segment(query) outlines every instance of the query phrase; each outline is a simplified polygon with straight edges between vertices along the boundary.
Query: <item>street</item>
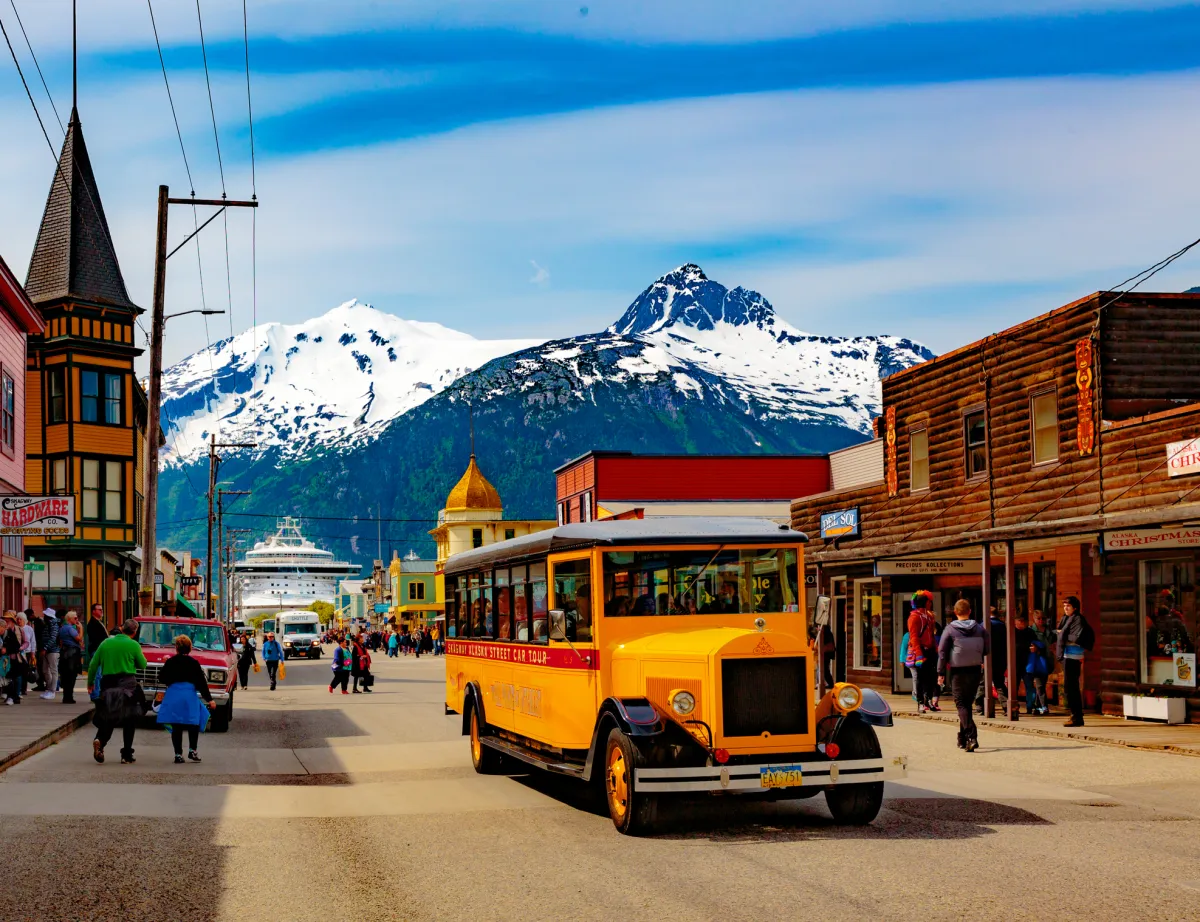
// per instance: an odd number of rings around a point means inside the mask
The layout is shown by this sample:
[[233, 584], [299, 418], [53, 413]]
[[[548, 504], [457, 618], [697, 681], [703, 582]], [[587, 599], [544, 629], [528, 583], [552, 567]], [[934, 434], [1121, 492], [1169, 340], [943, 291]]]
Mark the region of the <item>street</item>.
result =
[[1193, 918], [1200, 887], [1200, 759], [1040, 738], [1012, 732], [984, 731], [977, 754], [958, 752], [952, 726], [905, 719], [881, 733], [886, 753], [908, 753], [912, 777], [903, 785], [889, 785], [884, 811], [870, 828], [833, 827], [822, 798], [771, 805], [725, 799], [673, 806], [667, 830], [647, 840], [618, 836], [602, 807], [573, 784], [541, 776], [476, 776], [456, 717], [443, 716], [441, 659], [376, 659], [377, 691], [371, 695], [328, 695], [329, 659], [289, 662], [287, 680], [272, 694], [264, 673], [252, 675], [249, 692], [238, 691], [232, 730], [201, 737], [202, 764], [174, 765], [167, 733], [139, 730], [135, 766], [120, 765], [114, 743], [103, 766], [92, 762], [90, 726], [0, 776], [0, 806], [8, 862], [0, 889], [0, 919], [288, 920], [637, 918], [672, 919], [862, 918], [913, 919], [1052, 917], [1111, 919]]

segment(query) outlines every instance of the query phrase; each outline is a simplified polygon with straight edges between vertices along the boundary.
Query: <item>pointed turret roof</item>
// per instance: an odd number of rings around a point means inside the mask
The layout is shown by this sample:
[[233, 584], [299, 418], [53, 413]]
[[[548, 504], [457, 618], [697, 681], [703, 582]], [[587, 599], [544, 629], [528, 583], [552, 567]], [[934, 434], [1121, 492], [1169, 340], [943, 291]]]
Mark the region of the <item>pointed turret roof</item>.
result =
[[81, 128], [77, 110], [73, 108], [33, 253], [25, 288], [32, 302], [37, 305], [64, 298], [137, 309], [129, 298], [112, 242]]
[[477, 465], [475, 456], [472, 452], [466, 471], [447, 496], [445, 512], [480, 511], [502, 511], [501, 499], [497, 490], [484, 476]]

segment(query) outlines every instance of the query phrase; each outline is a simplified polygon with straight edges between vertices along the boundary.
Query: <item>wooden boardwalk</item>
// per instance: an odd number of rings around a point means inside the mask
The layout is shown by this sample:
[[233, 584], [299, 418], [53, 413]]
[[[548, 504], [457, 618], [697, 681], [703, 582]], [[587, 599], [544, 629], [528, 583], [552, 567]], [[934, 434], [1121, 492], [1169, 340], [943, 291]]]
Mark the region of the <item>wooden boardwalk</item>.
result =
[[77, 689], [75, 705], [62, 704], [61, 692], [54, 700], [42, 700], [36, 692], [22, 698], [21, 705], [5, 706], [0, 698], [0, 771], [4, 770], [65, 737], [90, 719], [93, 707], [84, 689]]

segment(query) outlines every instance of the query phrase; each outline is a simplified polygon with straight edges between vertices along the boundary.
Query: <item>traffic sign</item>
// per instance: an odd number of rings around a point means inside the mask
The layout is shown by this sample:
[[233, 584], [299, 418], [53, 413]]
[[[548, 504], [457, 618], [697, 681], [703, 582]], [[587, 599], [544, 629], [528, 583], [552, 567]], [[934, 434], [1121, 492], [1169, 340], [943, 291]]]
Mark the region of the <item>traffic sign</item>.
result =
[[30, 572], [43, 572], [46, 568], [46, 564], [37, 562], [24, 562], [24, 570]]

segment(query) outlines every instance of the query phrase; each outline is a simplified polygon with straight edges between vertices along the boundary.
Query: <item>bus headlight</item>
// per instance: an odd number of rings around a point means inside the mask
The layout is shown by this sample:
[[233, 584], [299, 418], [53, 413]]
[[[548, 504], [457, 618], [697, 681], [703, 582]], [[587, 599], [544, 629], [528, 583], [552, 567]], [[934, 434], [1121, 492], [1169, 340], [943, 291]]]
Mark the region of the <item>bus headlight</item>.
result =
[[861, 691], [857, 686], [847, 683], [840, 683], [835, 689], [835, 703], [838, 709], [843, 712], [849, 712], [858, 708], [862, 699]]
[[672, 693], [669, 700], [673, 711], [678, 715], [685, 717], [694, 712], [696, 704], [694, 694], [685, 690], [679, 690]]

